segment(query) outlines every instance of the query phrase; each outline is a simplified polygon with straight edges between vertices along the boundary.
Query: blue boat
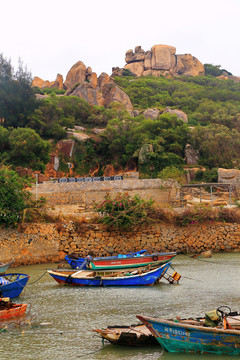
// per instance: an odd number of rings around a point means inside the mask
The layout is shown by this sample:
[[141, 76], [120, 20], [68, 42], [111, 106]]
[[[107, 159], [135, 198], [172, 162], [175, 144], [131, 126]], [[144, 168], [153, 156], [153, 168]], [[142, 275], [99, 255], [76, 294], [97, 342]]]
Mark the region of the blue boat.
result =
[[210, 326], [206, 325], [205, 319], [182, 319], [178, 318], [174, 320], [169, 320], [158, 318], [139, 315], [137, 318], [144, 323], [156, 338], [163, 349], [169, 352], [182, 352], [205, 353], [236, 355], [240, 355], [240, 315], [236, 312], [227, 316], [222, 316], [222, 320], [217, 324]]
[[9, 274], [1, 275], [0, 278], [0, 295], [1, 297], [5, 297], [14, 298], [19, 296], [23, 290], [28, 281], [29, 277], [29, 275], [18, 273], [11, 273]]
[[[92, 259], [91, 255], [89, 258], [88, 256], [85, 258], [80, 257], [73, 253], [74, 254], [67, 255], [66, 254], [65, 259], [68, 263], [73, 269], [86, 269], [90, 259]], [[95, 257], [94, 260], [104, 259], [108, 260], [112, 260], [131, 257], [138, 256], [142, 255], [142, 254], [146, 253], [146, 250], [139, 250], [141, 251], [133, 252], [132, 254], [132, 252], [125, 255], [122, 255], [120, 254], [116, 256], [100, 257]]]
[[157, 281], [163, 277], [163, 276], [169, 268], [171, 263], [167, 263], [158, 268], [150, 269], [146, 268], [141, 268], [130, 271], [112, 272], [105, 272], [105, 273], [86, 270], [75, 271], [69, 270], [48, 270], [48, 272], [58, 283], [63, 284], [70, 284], [74, 286], [140, 286], [153, 285]]

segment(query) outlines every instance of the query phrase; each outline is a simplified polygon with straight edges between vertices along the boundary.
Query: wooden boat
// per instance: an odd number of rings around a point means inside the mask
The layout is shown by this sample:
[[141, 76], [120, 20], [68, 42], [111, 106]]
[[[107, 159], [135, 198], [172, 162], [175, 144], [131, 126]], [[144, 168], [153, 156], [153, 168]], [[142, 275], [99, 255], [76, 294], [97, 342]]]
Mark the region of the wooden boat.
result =
[[1, 298], [0, 301], [0, 320], [6, 320], [15, 317], [19, 317], [24, 314], [25, 314], [27, 306], [27, 304], [16, 304], [11, 302], [9, 298]]
[[[68, 263], [73, 269], [86, 269], [90, 259], [92, 259], [92, 257], [90, 256], [85, 257], [87, 258], [83, 258], [74, 253], [68, 255], [67, 256], [66, 254], [65, 259]], [[146, 250], [141, 250], [136, 252], [125, 254], [127, 255], [123, 255], [127, 257], [135, 256], [139, 256], [146, 252]], [[120, 254], [119, 255], [106, 257], [104, 258], [111, 259], [121, 258], [124, 256]], [[93, 259], [98, 259], [97, 257]], [[99, 258], [102, 259], [102, 257]]]
[[23, 290], [28, 281], [29, 277], [29, 275], [18, 273], [11, 273], [9, 274], [1, 275], [0, 278], [0, 295], [1, 297], [5, 297], [14, 298], [19, 296]]
[[48, 270], [48, 272], [58, 283], [63, 284], [70, 284], [76, 286], [140, 286], [153, 285], [157, 280], [161, 279], [166, 272], [170, 266], [170, 262], [159, 267], [151, 269], [147, 268], [142, 268], [136, 269], [129, 271], [129, 270], [118, 272], [98, 272], [86, 270], [72, 271], [74, 270]]
[[104, 339], [108, 340], [111, 344], [130, 346], [144, 346], [157, 345], [158, 342], [149, 329], [145, 325], [141, 324], [126, 326], [109, 326], [105, 329], [93, 329], [93, 331], [98, 333]]
[[11, 261], [7, 263], [0, 263], [0, 275], [2, 274], [6, 274], [5, 273], [9, 267], [13, 262], [14, 261]]
[[180, 318], [169, 320], [158, 318], [139, 315], [137, 318], [145, 324], [156, 338], [161, 346], [168, 352], [184, 352], [207, 353], [235, 355], [240, 355], [240, 315], [236, 312], [230, 312], [227, 314], [222, 311], [221, 321], [213, 325], [215, 326], [208, 326], [206, 319], [180, 319]]
[[78, 259], [71, 259], [71, 261], [67, 260], [72, 268], [77, 268], [82, 269], [85, 267], [88, 269], [99, 271], [104, 270], [111, 270], [128, 269], [141, 267], [150, 265], [156, 267], [162, 265], [171, 261], [177, 254], [176, 252], [155, 253], [149, 254], [145, 252], [139, 252], [132, 254], [114, 256], [104, 257], [97, 257], [93, 258], [90, 256], [86, 257], [83, 262], [81, 257], [81, 262], [77, 263]]

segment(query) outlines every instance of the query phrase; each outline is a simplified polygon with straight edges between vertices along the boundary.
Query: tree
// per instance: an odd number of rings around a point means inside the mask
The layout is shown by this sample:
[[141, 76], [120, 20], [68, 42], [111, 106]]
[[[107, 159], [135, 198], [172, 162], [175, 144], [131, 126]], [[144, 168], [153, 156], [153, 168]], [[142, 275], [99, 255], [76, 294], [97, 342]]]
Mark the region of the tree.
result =
[[42, 140], [40, 136], [32, 129], [26, 128], [16, 128], [18, 129], [13, 129], [9, 137], [9, 144], [10, 150], [9, 154], [10, 160], [13, 164], [17, 165], [30, 167], [34, 170], [44, 170], [45, 164], [49, 161], [50, 157], [49, 158], [50, 145], [48, 141]]
[[0, 56], [0, 118], [2, 122], [5, 127], [14, 126], [12, 127], [25, 126], [27, 123], [27, 118], [29, 114], [37, 105], [34, 92], [31, 86], [31, 75], [29, 71], [23, 68], [22, 62], [19, 59], [19, 63], [17, 71], [15, 72], [11, 64], [10, 60], [5, 59], [1, 53]]
[[230, 168], [238, 165], [240, 157], [240, 133], [236, 129], [230, 130], [226, 126], [220, 125], [211, 125], [204, 127], [197, 127], [193, 130], [191, 139], [190, 141], [195, 150], [198, 150], [200, 155], [200, 159], [199, 163], [210, 168], [217, 168], [219, 167]]
[[28, 192], [24, 190], [25, 184], [26, 186], [26, 181], [19, 177], [17, 173], [9, 168], [1, 166], [0, 171], [0, 199], [1, 197], [0, 206], [0, 223], [6, 226], [14, 225], [19, 222], [22, 218], [24, 210], [27, 206], [27, 201], [30, 196]]

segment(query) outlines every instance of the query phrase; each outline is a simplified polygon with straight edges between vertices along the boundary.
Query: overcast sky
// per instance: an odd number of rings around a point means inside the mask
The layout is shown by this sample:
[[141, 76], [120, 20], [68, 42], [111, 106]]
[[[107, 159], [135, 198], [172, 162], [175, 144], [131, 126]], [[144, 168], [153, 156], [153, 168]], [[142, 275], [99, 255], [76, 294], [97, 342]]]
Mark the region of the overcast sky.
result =
[[64, 79], [71, 66], [80, 60], [99, 75], [104, 71], [111, 75], [112, 67], [124, 67], [126, 51], [140, 45], [145, 51], [150, 50], [153, 45], [161, 44], [170, 45], [176, 47], [176, 54], [190, 53], [203, 63], [210, 63], [216, 65], [220, 65], [235, 75], [240, 77], [240, 0], [123, 0], [119, 1], [109, 0], [7, 0], [0, 0], [0, 10], [1, 14], [0, 27], [1, 31], [0, 40], [0, 51], [6, 58], [10, 58], [15, 68], [19, 57], [31, 72], [33, 76], [38, 76], [45, 80], [55, 80], [57, 73], [63, 74]]

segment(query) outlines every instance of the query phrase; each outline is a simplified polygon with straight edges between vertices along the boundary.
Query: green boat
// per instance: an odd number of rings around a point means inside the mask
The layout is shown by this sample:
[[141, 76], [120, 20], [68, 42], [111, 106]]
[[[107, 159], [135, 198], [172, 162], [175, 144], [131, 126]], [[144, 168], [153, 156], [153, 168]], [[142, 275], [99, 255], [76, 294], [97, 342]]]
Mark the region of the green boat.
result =
[[217, 309], [216, 313], [217, 317], [213, 320], [206, 317], [202, 319], [198, 318], [186, 319], [182, 319], [178, 318], [174, 320], [168, 320], [159, 318], [144, 316], [137, 316], [140, 321], [145, 324], [155, 337], [163, 349], [169, 352], [182, 352], [205, 353], [236, 355], [240, 355], [240, 313], [228, 311], [228, 313], [225, 312], [225, 308], [230, 309], [224, 306]]

